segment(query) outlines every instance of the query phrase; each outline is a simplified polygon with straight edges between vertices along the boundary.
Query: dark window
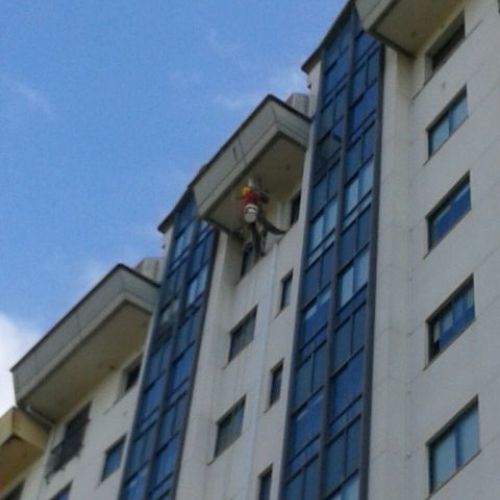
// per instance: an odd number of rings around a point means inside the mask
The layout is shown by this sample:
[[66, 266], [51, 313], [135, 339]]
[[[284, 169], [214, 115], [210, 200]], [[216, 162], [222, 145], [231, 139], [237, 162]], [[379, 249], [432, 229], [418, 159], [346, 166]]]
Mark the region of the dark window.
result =
[[272, 369], [271, 373], [271, 377], [269, 399], [269, 406], [273, 405], [277, 401], [278, 401], [280, 397], [282, 380], [283, 366], [283, 362], [280, 362], [276, 367]]
[[464, 180], [459, 183], [443, 201], [441, 201], [428, 217], [429, 248], [431, 248], [444, 237], [463, 216], [471, 209], [470, 184], [468, 175]]
[[23, 484], [21, 484], [14, 488], [5, 498], [4, 496], [2, 500], [20, 500], [23, 488]]
[[478, 405], [476, 403], [456, 418], [439, 436], [432, 440], [429, 445], [430, 469], [430, 491], [433, 492], [443, 484], [464, 466], [479, 450], [479, 438]]
[[88, 405], [67, 423], [63, 439], [51, 452], [51, 454], [48, 465], [48, 474], [55, 472], [61, 468], [74, 457], [78, 454], [83, 445], [83, 441], [88, 421], [88, 417], [90, 406]]
[[327, 472], [326, 477], [326, 486], [328, 491], [336, 489], [358, 468], [361, 449], [361, 421], [358, 419], [343, 431], [328, 445], [326, 455]]
[[290, 226], [292, 226], [298, 220], [300, 211], [301, 194], [299, 191], [292, 199], [290, 203]]
[[290, 304], [291, 296], [291, 292], [292, 280], [293, 276], [291, 272], [282, 280], [281, 285], [280, 307], [280, 311], [282, 310]]
[[450, 136], [464, 121], [468, 117], [467, 98], [466, 92], [464, 89], [457, 98], [453, 100], [449, 106], [445, 110], [434, 124], [430, 126], [428, 130], [429, 148], [429, 155], [434, 154], [446, 141]]
[[230, 340], [229, 361], [231, 360], [249, 344], [253, 340], [256, 315], [256, 310], [254, 310], [237, 326], [230, 332]]
[[465, 38], [465, 28], [463, 12], [460, 17], [454, 21], [449, 28], [438, 40], [434, 45], [429, 52], [429, 56], [431, 64], [431, 68], [434, 73], [452, 54]]
[[430, 343], [430, 357], [431, 359], [438, 354], [454, 339], [474, 320], [475, 315], [473, 281], [471, 278], [465, 285], [461, 287], [429, 321]]
[[116, 443], [106, 451], [106, 455], [105, 458], [102, 472], [101, 481], [103, 481], [115, 471], [120, 467], [121, 461], [125, 440], [124, 436]]
[[227, 448], [239, 437], [242, 431], [242, 426], [243, 422], [245, 401], [243, 400], [238, 403], [223, 417], [217, 422], [217, 435], [215, 449], [215, 456], [217, 456], [223, 452]]
[[242, 251], [242, 255], [240, 275], [242, 277], [251, 269], [255, 260], [254, 256], [253, 245], [251, 242], [246, 242], [244, 246]]
[[69, 498], [69, 496], [71, 485], [69, 485], [64, 488], [64, 489], [60, 491], [49, 500], [68, 500]]
[[260, 476], [259, 481], [259, 489], [258, 500], [270, 500], [271, 496], [272, 474], [272, 468], [270, 468]]
[[130, 366], [125, 370], [124, 377], [124, 382], [123, 391], [126, 392], [132, 388], [137, 382], [139, 378], [141, 366], [141, 361], [137, 360]]

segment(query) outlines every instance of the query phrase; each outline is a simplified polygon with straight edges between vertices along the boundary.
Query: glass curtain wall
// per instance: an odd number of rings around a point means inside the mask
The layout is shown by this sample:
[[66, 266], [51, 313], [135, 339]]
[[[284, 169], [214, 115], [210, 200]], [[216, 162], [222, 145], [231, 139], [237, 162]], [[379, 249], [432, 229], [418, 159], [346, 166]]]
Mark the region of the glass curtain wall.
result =
[[379, 84], [382, 52], [380, 44], [362, 31], [355, 9], [351, 7], [342, 14], [323, 45], [322, 60], [322, 77], [315, 127], [315, 147], [308, 205], [308, 220], [301, 280], [301, 287], [290, 391], [281, 498], [285, 500], [356, 500], [361, 497], [360, 486], [366, 478], [367, 437], [369, 404], [365, 371], [370, 369], [373, 296], [370, 263], [374, 262], [376, 217], [374, 199], [374, 184], [378, 167], [377, 163]]
[[206, 299], [209, 288], [208, 283], [215, 243], [215, 232], [205, 223], [197, 219], [194, 201], [189, 192], [174, 214], [173, 238], [167, 263], [165, 276], [161, 287], [159, 303], [151, 340], [144, 367], [144, 373], [126, 465], [120, 500], [168, 500], [174, 498], [174, 491], [192, 386], [195, 361], [201, 338]]

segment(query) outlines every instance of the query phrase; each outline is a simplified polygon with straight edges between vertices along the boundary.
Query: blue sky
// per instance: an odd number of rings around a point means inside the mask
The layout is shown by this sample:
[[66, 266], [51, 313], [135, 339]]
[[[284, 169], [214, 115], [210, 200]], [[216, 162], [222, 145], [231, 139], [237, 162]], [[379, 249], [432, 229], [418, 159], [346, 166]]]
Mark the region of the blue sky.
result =
[[77, 1], [57, 0], [3, 0], [0, 11], [0, 213], [0, 410], [8, 397], [4, 394], [8, 367], [118, 260], [132, 266], [144, 256], [161, 254], [161, 238], [156, 229], [196, 170], [215, 152], [259, 100], [269, 92], [284, 98], [293, 90], [305, 91], [300, 65], [319, 43], [345, 0], [246, 0], [177, 0]]

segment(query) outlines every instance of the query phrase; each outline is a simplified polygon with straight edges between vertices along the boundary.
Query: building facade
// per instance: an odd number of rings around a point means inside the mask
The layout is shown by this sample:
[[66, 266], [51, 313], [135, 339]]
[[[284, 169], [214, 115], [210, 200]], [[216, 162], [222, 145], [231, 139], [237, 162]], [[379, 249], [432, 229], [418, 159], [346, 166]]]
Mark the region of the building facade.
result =
[[18, 406], [0, 419], [0, 500], [53, 500], [95, 498], [126, 500], [349, 500], [496, 499], [500, 496], [498, 425], [500, 342], [494, 326], [500, 322], [497, 271], [500, 267], [499, 189], [500, 117], [500, 14], [497, 0], [359, 0], [348, 2], [319, 46], [303, 66], [309, 82], [309, 95], [293, 95], [285, 102], [270, 95], [263, 100], [191, 182], [175, 208], [160, 225], [165, 251], [160, 280], [157, 268], [146, 277], [122, 266], [117, 267], [13, 368]]

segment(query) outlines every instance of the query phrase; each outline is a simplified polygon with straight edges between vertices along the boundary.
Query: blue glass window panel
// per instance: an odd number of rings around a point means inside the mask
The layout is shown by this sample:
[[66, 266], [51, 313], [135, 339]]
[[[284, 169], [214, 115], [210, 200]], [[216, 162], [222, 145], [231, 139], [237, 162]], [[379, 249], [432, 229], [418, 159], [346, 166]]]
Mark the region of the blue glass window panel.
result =
[[332, 417], [335, 418], [346, 410], [357, 398], [361, 394], [363, 382], [363, 353], [362, 351], [351, 359], [347, 365], [339, 372], [334, 376], [332, 384]]
[[358, 468], [360, 464], [361, 430], [361, 422], [358, 418], [347, 430], [346, 463], [346, 469], [345, 471], [347, 477], [354, 472]]
[[164, 375], [148, 386], [144, 392], [140, 410], [141, 420], [143, 420], [154, 412], [158, 407], [160, 403], [163, 393], [165, 379]]
[[351, 322], [352, 321], [348, 320], [335, 332], [333, 346], [333, 352], [332, 361], [334, 370], [339, 368], [341, 365], [347, 361], [351, 354]]
[[357, 352], [364, 344], [365, 333], [366, 327], [366, 306], [359, 308], [354, 315], [353, 324], [352, 347], [352, 353]]
[[456, 454], [457, 454], [455, 437], [453, 433], [449, 433], [442, 438], [432, 449], [432, 490], [444, 483], [447, 479], [453, 475], [457, 467], [456, 460]]
[[340, 490], [332, 496], [327, 499], [330, 500], [359, 500], [359, 475], [357, 475], [352, 477], [349, 481], [344, 484]]
[[456, 130], [463, 122], [466, 118], [468, 113], [467, 106], [467, 100], [464, 98], [458, 100], [451, 110], [450, 115], [451, 115], [450, 120], [451, 121], [450, 126], [451, 131]]
[[194, 351], [194, 347], [192, 347], [187, 350], [174, 362], [172, 366], [171, 379], [171, 388], [172, 390], [178, 387], [189, 377], [191, 370]]
[[321, 392], [307, 402], [303, 409], [298, 412], [292, 419], [291, 434], [291, 454], [295, 455], [299, 452], [319, 434], [321, 425], [321, 416], [323, 396]]
[[124, 438], [118, 443], [116, 444], [106, 452], [106, 455], [102, 473], [102, 480], [106, 479], [110, 475], [120, 467], [121, 461], [124, 445]]
[[321, 210], [325, 204], [327, 200], [327, 178], [325, 175], [321, 180], [314, 185], [312, 192], [312, 204], [311, 208], [312, 210], [312, 214], [315, 215]]
[[297, 368], [294, 389], [293, 406], [296, 408], [306, 401], [310, 396], [320, 388], [324, 381], [326, 362], [326, 344], [323, 344], [315, 351]]
[[354, 265], [350, 265], [342, 274], [340, 278], [340, 307], [344, 306], [354, 295]]
[[379, 69], [379, 52], [378, 50], [369, 58], [368, 63], [368, 84], [370, 84], [376, 81], [378, 77]]
[[468, 178], [461, 185], [446, 198], [429, 218], [429, 243], [431, 247], [441, 240], [454, 226], [471, 208], [470, 190], [470, 186]]
[[328, 95], [334, 90], [347, 74], [348, 64], [348, 53], [346, 52], [341, 54], [340, 54], [336, 61], [327, 71], [324, 77], [324, 95]]
[[428, 133], [429, 137], [429, 155], [435, 153], [449, 137], [463, 122], [466, 118], [468, 113], [467, 106], [467, 99], [466, 92], [463, 92], [444, 112], [443, 114], [435, 124], [431, 126]]
[[172, 474], [175, 466], [177, 446], [177, 439], [172, 439], [163, 449], [159, 451], [154, 461], [153, 470], [152, 485], [156, 486], [161, 483]]
[[302, 493], [302, 487], [304, 471], [300, 473], [289, 482], [286, 487], [286, 495], [285, 493], [286, 500], [304, 500]]
[[457, 436], [459, 457], [458, 455], [459, 466], [463, 465], [473, 457], [479, 451], [479, 428], [477, 406], [471, 411], [469, 411], [461, 418], [457, 427], [458, 434]]
[[366, 284], [368, 280], [369, 268], [369, 255], [368, 251], [365, 251], [357, 257], [355, 261], [354, 272], [354, 288], [356, 292], [362, 288]]
[[306, 468], [305, 474], [305, 478], [304, 491], [303, 498], [310, 499], [314, 499], [318, 497], [319, 483], [320, 483], [319, 479], [318, 460], [313, 460]]
[[475, 312], [473, 286], [472, 282], [461, 290], [451, 299], [450, 304], [437, 314], [438, 315], [430, 322], [431, 340], [430, 358], [436, 355], [441, 351], [475, 319]]
[[331, 443], [328, 448], [326, 454], [327, 466], [326, 483], [326, 487], [328, 491], [334, 488], [341, 483], [344, 477], [345, 461], [345, 435], [341, 434], [338, 438]]
[[355, 58], [360, 59], [364, 54], [372, 45], [374, 43], [374, 39], [367, 34], [363, 32], [356, 38], [355, 43]]
[[431, 492], [440, 486], [452, 476], [472, 458], [479, 450], [479, 434], [478, 411], [477, 403], [455, 421], [446, 431], [432, 442], [429, 447], [430, 453], [430, 468]]
[[316, 335], [328, 321], [328, 307], [331, 294], [331, 290], [327, 287], [318, 297], [304, 312], [301, 334], [302, 340], [302, 344], [306, 343]]
[[148, 469], [144, 468], [132, 477], [126, 482], [121, 500], [141, 500], [143, 499], [145, 484], [147, 470]]
[[154, 434], [154, 426], [152, 426], [143, 432], [139, 437], [135, 439], [131, 446], [130, 457], [128, 465], [128, 474], [136, 473], [148, 457], [148, 453], [153, 450]]

